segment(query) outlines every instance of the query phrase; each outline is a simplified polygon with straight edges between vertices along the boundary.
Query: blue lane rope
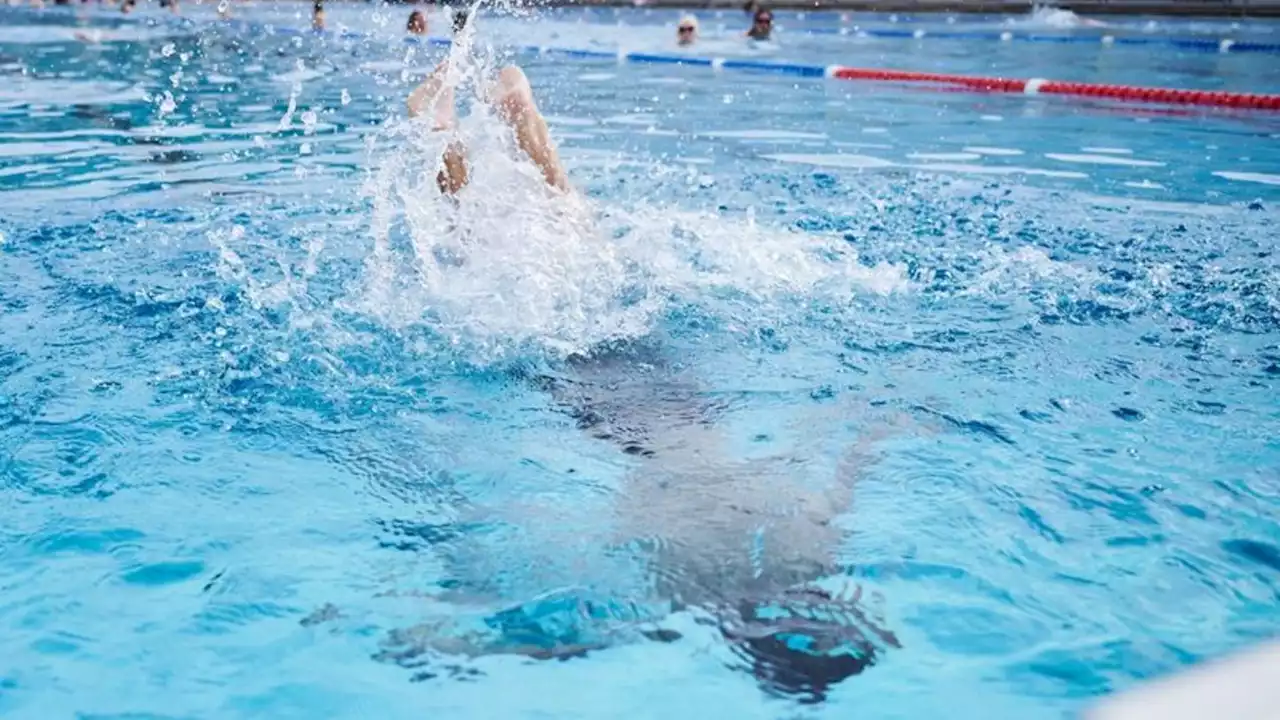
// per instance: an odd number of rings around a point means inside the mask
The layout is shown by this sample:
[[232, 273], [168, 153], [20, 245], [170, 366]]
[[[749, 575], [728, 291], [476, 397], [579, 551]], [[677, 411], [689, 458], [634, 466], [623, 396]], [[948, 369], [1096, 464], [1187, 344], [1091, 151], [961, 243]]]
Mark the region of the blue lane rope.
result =
[[[1076, 35], [1048, 34], [1042, 32], [945, 30], [874, 28], [862, 28], [855, 26], [806, 28], [788, 27], [779, 22], [779, 27], [784, 34], [834, 35], [886, 39], [945, 39], [1005, 42], [1009, 41], [1064, 44], [1098, 45], [1163, 46], [1177, 49], [1209, 52], [1254, 53], [1280, 54], [1280, 43], [1238, 40], [1234, 38], [1143, 37], [1106, 32]], [[694, 12], [702, 20], [711, 21], [724, 19], [722, 15]], [[776, 13], [775, 18], [786, 19]]]
[[[607, 51], [548, 46], [527, 45], [511, 48], [520, 52], [588, 60], [611, 61], [621, 63], [678, 65], [732, 70], [751, 71], [803, 77], [818, 78], [830, 75], [837, 66], [811, 65], [807, 64], [646, 52]], [[226, 22], [231, 25], [254, 31], [294, 36], [335, 37], [341, 39], [380, 39], [375, 36], [354, 31], [322, 31], [248, 21], [236, 18]], [[1215, 45], [1212, 41], [1181, 41], [1190, 49], [1224, 51], [1234, 51], [1244, 44], [1227, 41]], [[449, 38], [405, 36], [403, 42], [411, 44], [425, 44], [438, 47], [448, 47], [453, 43]], [[1154, 42], [1149, 38], [1114, 38], [1114, 43], [1139, 45]], [[906, 36], [919, 37], [922, 31], [895, 31], [893, 37]], [[1024, 36], [1024, 39], [1039, 38], [1057, 38], [1061, 36]], [[1081, 41], [1085, 38], [1070, 38], [1071, 42]]]
[[1059, 35], [1039, 33], [1021, 33], [1006, 31], [998, 33], [974, 31], [870, 29], [842, 28], [793, 28], [783, 31], [817, 35], [842, 35], [883, 39], [942, 39], [1008, 42], [1012, 41], [1042, 43], [1094, 45], [1166, 46], [1171, 48], [1209, 52], [1223, 52], [1238, 53], [1243, 52], [1280, 54], [1280, 43], [1267, 43], [1247, 41], [1238, 41], [1231, 39], [1157, 38], [1106, 34], [1098, 35]]
[[[682, 65], [723, 70], [751, 71], [801, 77], [825, 77], [836, 67], [793, 63], [658, 53], [605, 51], [547, 46], [524, 45], [511, 48], [517, 51], [526, 53], [622, 63]], [[379, 39], [373, 36], [352, 31], [318, 31], [230, 18], [226, 24], [243, 30], [275, 35], [330, 37], [345, 39], [364, 38]], [[409, 44], [423, 44], [440, 47], [452, 46], [450, 38], [405, 36], [403, 42]]]

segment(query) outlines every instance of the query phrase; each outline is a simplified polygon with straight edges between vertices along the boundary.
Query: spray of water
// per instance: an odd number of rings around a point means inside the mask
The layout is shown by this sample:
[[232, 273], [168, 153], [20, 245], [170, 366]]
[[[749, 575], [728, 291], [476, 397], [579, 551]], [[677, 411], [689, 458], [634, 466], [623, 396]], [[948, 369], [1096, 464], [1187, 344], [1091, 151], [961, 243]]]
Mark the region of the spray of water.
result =
[[[741, 330], [757, 327], [816, 299], [831, 305], [845, 304], [859, 292], [890, 292], [906, 287], [904, 269], [886, 264], [868, 269], [843, 240], [760, 226], [751, 217], [736, 219], [642, 202], [625, 205], [572, 192], [570, 198], [549, 189], [536, 166], [517, 148], [510, 129], [485, 101], [486, 89], [497, 68], [493, 50], [481, 47], [468, 26], [449, 53], [449, 83], [456, 86], [460, 117], [454, 132], [434, 131], [431, 119], [393, 122], [370, 141], [371, 169], [364, 189], [372, 207], [370, 229], [372, 244], [359, 287], [345, 306], [395, 329], [424, 324], [473, 361], [484, 363], [519, 356], [561, 357], [584, 353], [604, 343], [641, 337], [653, 331], [671, 310], [692, 308]], [[471, 181], [457, 196], [442, 195], [435, 180], [447, 145], [453, 141], [465, 146]]]

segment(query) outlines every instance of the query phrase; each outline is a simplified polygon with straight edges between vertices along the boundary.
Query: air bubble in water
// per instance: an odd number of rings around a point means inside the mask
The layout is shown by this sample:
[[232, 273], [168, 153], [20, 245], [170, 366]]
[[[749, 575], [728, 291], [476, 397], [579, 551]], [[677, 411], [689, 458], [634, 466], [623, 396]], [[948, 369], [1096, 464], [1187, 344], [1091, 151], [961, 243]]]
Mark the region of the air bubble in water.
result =
[[351, 101], [351, 97], [347, 89], [343, 88], [341, 92], [340, 99], [341, 104], [344, 106], [348, 105]]
[[166, 90], [164, 97], [159, 106], [159, 112], [161, 117], [173, 113], [176, 109], [176, 103], [171, 93]]
[[306, 110], [300, 117], [303, 124], [305, 134], [309, 135], [314, 134], [317, 124], [317, 113], [313, 110]]
[[175, 45], [172, 43], [167, 43], [162, 47], [161, 52], [162, 57], [171, 57], [176, 51]]

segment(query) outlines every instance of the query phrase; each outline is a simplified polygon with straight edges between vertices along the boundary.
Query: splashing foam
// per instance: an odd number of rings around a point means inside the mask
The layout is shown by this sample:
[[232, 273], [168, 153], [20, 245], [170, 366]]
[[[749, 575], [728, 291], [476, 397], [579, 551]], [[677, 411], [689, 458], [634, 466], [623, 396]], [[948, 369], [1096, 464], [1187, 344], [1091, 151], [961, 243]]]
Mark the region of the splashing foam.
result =
[[[425, 122], [391, 122], [370, 144], [374, 167], [364, 189], [373, 206], [371, 228], [373, 248], [366, 261], [360, 291], [344, 305], [394, 329], [426, 325], [469, 360], [481, 364], [530, 355], [557, 358], [586, 353], [604, 343], [641, 337], [653, 331], [671, 310], [691, 308], [743, 331], [792, 318], [815, 300], [830, 306], [847, 305], [856, 292], [890, 293], [906, 287], [905, 268], [886, 263], [872, 268], [861, 266], [855, 253], [838, 238], [763, 227], [754, 222], [643, 204], [630, 207], [552, 193], [533, 164], [516, 147], [509, 129], [481, 99], [484, 78], [493, 77], [492, 52], [473, 52], [469, 28], [450, 53], [451, 71], [461, 80], [457, 94], [466, 106], [454, 135], [431, 131]], [[466, 146], [471, 182], [455, 198], [442, 195], [435, 185], [442, 155], [451, 137]]]

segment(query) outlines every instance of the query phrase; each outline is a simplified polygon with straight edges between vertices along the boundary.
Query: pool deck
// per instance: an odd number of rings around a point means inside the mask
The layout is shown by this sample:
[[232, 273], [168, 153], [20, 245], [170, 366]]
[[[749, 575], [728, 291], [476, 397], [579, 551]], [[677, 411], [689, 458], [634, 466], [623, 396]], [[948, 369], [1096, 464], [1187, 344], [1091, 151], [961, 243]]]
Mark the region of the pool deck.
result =
[[[1075, 1], [1052, 2], [1053, 7], [1070, 10], [1081, 15], [1153, 15], [1219, 17], [1280, 17], [1280, 0], [1091, 0]], [[916, 13], [946, 12], [950, 13], [1027, 14], [1037, 6], [1049, 4], [1003, 0], [764, 0], [762, 4], [775, 8], [802, 10], [825, 10], [869, 12]], [[741, 9], [746, 0], [710, 0], [700, 3], [687, 0], [645, 0], [642, 7], [696, 9]], [[540, 5], [559, 6], [633, 7], [637, 4], [631, 0], [540, 0]]]

